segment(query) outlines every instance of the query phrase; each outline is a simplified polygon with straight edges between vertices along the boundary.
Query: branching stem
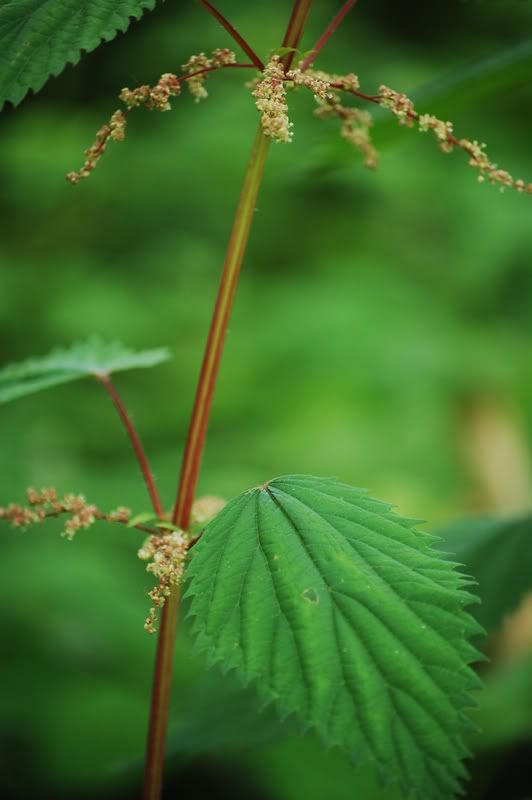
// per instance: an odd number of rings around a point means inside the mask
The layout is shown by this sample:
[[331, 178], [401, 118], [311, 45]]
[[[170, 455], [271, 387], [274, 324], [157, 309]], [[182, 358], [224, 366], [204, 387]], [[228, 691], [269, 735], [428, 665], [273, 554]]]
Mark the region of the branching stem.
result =
[[[184, 529], [188, 527], [196, 488], [207, 428], [222, 351], [241, 266], [247, 243], [269, 145], [269, 141], [259, 129], [256, 136], [233, 226], [208, 338], [189, 429], [173, 517], [173, 521]], [[155, 669], [145, 779], [144, 800], [159, 800], [162, 786], [165, 747], [172, 674], [172, 659], [178, 615], [179, 599], [179, 590], [174, 588], [164, 607], [161, 618]]]
[[[312, 0], [297, 0], [294, 4], [286, 32], [282, 43], [283, 47], [287, 47], [296, 49], [300, 42], [307, 19], [312, 4]], [[295, 55], [294, 51], [289, 53], [284, 57], [283, 62], [286, 72], [290, 69]]]
[[300, 68], [303, 73], [308, 67], [312, 65], [323, 48], [342, 22], [348, 13], [354, 6], [358, 0], [347, 0], [328, 26], [322, 35], [318, 40], [306, 58], [300, 63]]
[[107, 375], [100, 374], [95, 376], [102, 385], [112, 400], [126, 431], [129, 438], [135, 454], [151, 500], [155, 514], [161, 518], [164, 516], [164, 510], [148, 460], [138, 434], [131, 418], [118, 391]]
[[[200, 466], [223, 346], [242, 264], [245, 253], [270, 142], [259, 127], [256, 134], [234, 221], [208, 337], [193, 410], [189, 427], [172, 521], [184, 529], [188, 528]], [[165, 604], [161, 617], [153, 686], [145, 772], [144, 800], [160, 800], [162, 788], [165, 750], [172, 676], [173, 653], [179, 610], [179, 590], [174, 589]], [[284, 40], [283, 46], [297, 48], [301, 37], [312, 0], [296, 0]], [[284, 62], [287, 69], [291, 62], [290, 53]], [[203, 6], [213, 8], [204, 0], [200, 0]], [[214, 16], [222, 22], [218, 11]]]
[[258, 70], [264, 71], [264, 64], [248, 43], [239, 33], [229, 21], [207, 0], [198, 0], [203, 7], [219, 22], [251, 60]]

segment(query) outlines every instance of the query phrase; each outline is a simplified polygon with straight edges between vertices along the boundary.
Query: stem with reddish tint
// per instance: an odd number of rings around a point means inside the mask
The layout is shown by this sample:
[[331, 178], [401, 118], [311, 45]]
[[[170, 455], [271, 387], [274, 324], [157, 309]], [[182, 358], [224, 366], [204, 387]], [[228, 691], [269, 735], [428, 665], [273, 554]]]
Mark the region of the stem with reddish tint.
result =
[[[210, 328], [185, 449], [173, 517], [173, 521], [184, 529], [188, 527], [201, 461], [222, 351], [240, 271], [246, 248], [270, 142], [259, 127], [255, 139], [234, 221]], [[179, 609], [179, 591], [176, 587], [167, 599], [161, 617], [154, 676], [145, 772], [144, 800], [160, 800], [162, 788], [169, 706], [172, 678], [172, 660]], [[297, 48], [312, 0], [296, 0], [284, 40], [284, 46]], [[288, 56], [284, 63], [286, 68], [291, 61]]]
[[155, 514], [161, 518], [164, 514], [164, 510], [147, 457], [142, 446], [139, 436], [123, 402], [116, 388], [111, 381], [108, 375], [102, 374], [98, 374], [94, 376], [102, 385], [112, 400], [123, 424], [129, 438], [134, 451], [151, 500]]
[[[255, 208], [257, 196], [269, 147], [269, 141], [259, 128], [256, 136], [232, 230], [208, 338], [185, 449], [178, 491], [172, 520], [184, 530], [188, 527], [216, 382], [226, 331]], [[177, 623], [179, 603], [179, 592], [176, 587], [167, 600], [162, 612], [155, 667], [145, 778], [144, 800], [159, 800], [161, 795], [169, 705], [172, 677], [172, 659]]]
[[264, 64], [248, 43], [225, 17], [207, 0], [199, 0], [200, 4], [219, 22], [235, 41], [246, 54], [247, 54], [258, 70], [263, 71], [264, 69]]
[[318, 40], [307, 57], [301, 62], [300, 67], [301, 71], [305, 71], [315, 60], [325, 45], [340, 25], [348, 13], [356, 3], [358, 0], [347, 0], [335, 17], [333, 19], [322, 35]]
[[[296, 0], [291, 15], [282, 45], [285, 47], [296, 49], [299, 45], [311, 6], [313, 0]], [[283, 63], [287, 72], [290, 69], [296, 52], [289, 52], [283, 59]]]
[[209, 333], [183, 459], [178, 491], [172, 520], [182, 528], [187, 528], [197, 483], [208, 423], [222, 351], [234, 297], [251, 225], [270, 141], [259, 127], [255, 140], [232, 230]]

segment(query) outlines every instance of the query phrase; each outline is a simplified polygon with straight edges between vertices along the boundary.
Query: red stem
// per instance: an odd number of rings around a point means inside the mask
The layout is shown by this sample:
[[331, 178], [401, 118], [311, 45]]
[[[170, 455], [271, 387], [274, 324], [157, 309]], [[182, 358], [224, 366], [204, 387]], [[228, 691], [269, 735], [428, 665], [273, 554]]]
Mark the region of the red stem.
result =
[[111, 381], [108, 375], [102, 374], [98, 374], [94, 376], [102, 385], [111, 398], [122, 421], [134, 451], [149, 494], [151, 499], [154, 510], [158, 517], [163, 517], [164, 513], [164, 509], [148, 461], [138, 434], [119, 393]]
[[295, 54], [295, 50], [298, 46], [300, 42], [302, 35], [313, 0], [296, 0], [293, 7], [290, 18], [282, 44], [283, 47], [293, 48], [294, 51], [287, 54], [282, 60], [286, 71], [290, 70]]
[[214, 66], [202, 68], [188, 74], [181, 76], [176, 77], [179, 83], [180, 83], [198, 75], [220, 70], [220, 69], [233, 68], [255, 68], [255, 65], [252, 63], [244, 63], [238, 62], [236, 63], [232, 63], [226, 64], [219, 66]]
[[357, 0], [347, 0], [343, 6], [331, 22], [322, 35], [318, 40], [309, 54], [300, 64], [300, 68], [303, 73], [315, 60], [325, 45], [340, 25], [345, 17], [352, 8], [356, 4]]
[[248, 56], [257, 68], [258, 70], [263, 71], [264, 69], [264, 64], [255, 52], [243, 37], [238, 32], [230, 22], [207, 0], [198, 0], [203, 7], [218, 21], [237, 43]]
[[[187, 439], [173, 516], [173, 521], [183, 528], [187, 528], [197, 483], [208, 423], [224, 341], [243, 259], [245, 252], [270, 142], [259, 127], [255, 140], [236, 213], [208, 338]], [[179, 610], [179, 591], [176, 587], [167, 599], [162, 612], [154, 675], [144, 786], [144, 800], [159, 800], [161, 796], [172, 674], [172, 660]], [[297, 47], [312, 0], [296, 0], [285, 40], [285, 46]]]
[[[234, 222], [206, 347], [185, 449], [173, 519], [182, 529], [188, 527], [197, 481], [222, 350], [240, 270], [255, 209], [257, 196], [269, 146], [269, 141], [259, 128], [255, 141]], [[161, 795], [172, 675], [172, 660], [179, 608], [179, 591], [176, 586], [167, 599], [161, 617], [154, 676], [145, 775], [144, 800], [159, 800]]]
[[200, 465], [222, 352], [241, 266], [246, 248], [267, 153], [269, 142], [259, 129], [255, 141], [248, 171], [245, 178], [232, 232], [229, 243], [208, 337], [187, 439], [173, 516], [173, 522], [183, 528], [187, 528], [197, 483]]

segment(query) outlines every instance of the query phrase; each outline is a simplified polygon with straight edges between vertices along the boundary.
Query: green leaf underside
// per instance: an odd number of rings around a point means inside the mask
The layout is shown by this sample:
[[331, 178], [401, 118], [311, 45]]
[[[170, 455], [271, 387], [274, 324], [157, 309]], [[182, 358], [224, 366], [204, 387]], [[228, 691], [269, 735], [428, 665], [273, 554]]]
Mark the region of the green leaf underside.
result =
[[414, 521], [400, 518], [385, 504], [369, 498], [365, 492], [326, 478], [294, 475], [276, 479], [231, 501], [208, 526], [193, 552], [186, 574], [197, 645], [225, 670], [236, 669], [244, 683], [254, 681], [264, 703], [274, 701], [282, 718], [294, 713], [306, 727], [314, 728], [326, 746], [340, 746], [354, 761], [371, 760], [383, 780], [398, 779], [407, 797], [447, 800], [460, 790], [459, 780], [466, 775], [461, 759], [468, 754], [461, 737], [470, 724], [465, 711], [473, 705], [468, 692], [480, 683], [467, 664], [479, 656], [467, 639], [480, 628], [463, 608], [475, 599], [464, 588], [469, 582], [432, 548], [433, 537], [413, 531]]
[[16, 364], [8, 365], [0, 369], [0, 403], [5, 403], [23, 396], [57, 385], [80, 379], [88, 376], [109, 375], [115, 372], [155, 366], [170, 358], [170, 352], [165, 348], [143, 351], [134, 351], [117, 342], [109, 343], [94, 338], [85, 342], [77, 343], [66, 349], [57, 349], [43, 357], [35, 358]]
[[455, 523], [442, 531], [437, 531], [443, 541], [437, 546], [455, 559], [465, 564], [468, 572], [478, 581], [478, 592], [481, 598], [481, 604], [475, 608], [474, 613], [479, 623], [489, 631], [495, 631], [501, 624], [505, 616], [515, 611], [525, 594], [532, 589], [532, 515], [507, 518], [486, 517], [466, 519]]
[[29, 89], [40, 90], [49, 77], [58, 75], [68, 63], [77, 64], [83, 51], [92, 52], [103, 40], [109, 41], [120, 31], [126, 31], [131, 17], [139, 19], [145, 9], [154, 9], [156, 0], [0, 0], [0, 110], [7, 100], [18, 105]]

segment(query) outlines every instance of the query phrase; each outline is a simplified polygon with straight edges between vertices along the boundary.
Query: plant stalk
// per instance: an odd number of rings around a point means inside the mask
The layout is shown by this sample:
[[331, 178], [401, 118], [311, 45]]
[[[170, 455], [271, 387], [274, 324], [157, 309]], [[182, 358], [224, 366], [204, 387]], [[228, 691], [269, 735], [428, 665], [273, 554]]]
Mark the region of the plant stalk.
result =
[[118, 391], [110, 379], [108, 375], [101, 374], [94, 376], [102, 385], [113, 402], [129, 438], [135, 454], [148, 491], [155, 514], [159, 517], [164, 517], [164, 510], [149, 463], [138, 434], [132, 420]]
[[[241, 267], [245, 253], [270, 142], [259, 127], [254, 142], [234, 220], [208, 337], [183, 459], [173, 517], [173, 522], [185, 530], [189, 523], [221, 356]], [[144, 800], [161, 800], [172, 675], [173, 654], [179, 609], [179, 589], [175, 587], [162, 611], [155, 666], [145, 771]], [[295, 0], [294, 6], [283, 42], [284, 46], [298, 48], [312, 0]], [[289, 68], [294, 54], [290, 54], [284, 59], [285, 69]]]
[[[207, 428], [222, 351], [241, 266], [246, 248], [270, 141], [259, 128], [256, 135], [233, 225], [207, 342], [185, 449], [173, 517], [173, 521], [183, 529], [188, 528]], [[177, 623], [179, 603], [179, 592], [176, 587], [167, 601], [162, 611], [155, 667], [145, 778], [144, 800], [159, 800], [161, 795], [169, 704], [172, 676], [172, 659]]]
[[[286, 32], [282, 43], [283, 47], [287, 47], [296, 49], [300, 42], [310, 9], [312, 4], [312, 0], [297, 0], [294, 4]], [[286, 72], [290, 69], [296, 52], [290, 52], [282, 59]]]
[[340, 25], [348, 13], [356, 4], [358, 0], [347, 0], [328, 26], [322, 35], [318, 40], [307, 57], [303, 60], [299, 66], [302, 72], [312, 65], [325, 45]]
[[248, 43], [239, 33], [229, 21], [207, 0], [199, 0], [200, 4], [219, 22], [241, 48], [249, 57], [259, 71], [264, 71], [264, 64]]

